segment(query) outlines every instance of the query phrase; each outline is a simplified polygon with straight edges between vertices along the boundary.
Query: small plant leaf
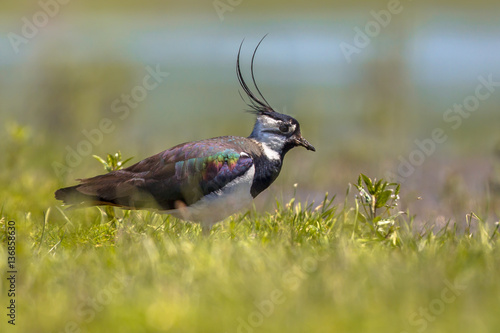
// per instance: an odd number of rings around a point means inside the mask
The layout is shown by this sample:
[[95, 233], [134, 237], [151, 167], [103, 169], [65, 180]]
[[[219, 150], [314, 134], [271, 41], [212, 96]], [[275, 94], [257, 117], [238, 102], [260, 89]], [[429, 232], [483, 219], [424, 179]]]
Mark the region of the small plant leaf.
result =
[[367, 175], [361, 174], [360, 176], [362, 177], [365, 184], [369, 192], [371, 192], [373, 188], [373, 185], [371, 179], [366, 176]]
[[92, 155], [95, 159], [105, 166], [107, 166], [107, 162], [99, 156], [97, 155]]
[[380, 208], [385, 206], [388, 200], [391, 196], [394, 193], [390, 190], [385, 190], [377, 195], [376, 208]]
[[121, 167], [122, 167], [128, 162], [134, 158], [132, 157], [129, 158], [121, 162]]

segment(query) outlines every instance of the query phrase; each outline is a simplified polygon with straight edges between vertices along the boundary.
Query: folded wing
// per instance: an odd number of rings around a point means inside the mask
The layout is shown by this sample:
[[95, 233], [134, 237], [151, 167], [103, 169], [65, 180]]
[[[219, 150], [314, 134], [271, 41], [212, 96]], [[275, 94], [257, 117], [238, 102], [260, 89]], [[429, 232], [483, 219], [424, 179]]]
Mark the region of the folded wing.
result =
[[113, 205], [131, 209], [156, 208], [154, 209], [168, 210], [190, 205], [196, 202], [206, 195], [221, 189], [233, 180], [245, 174], [253, 165], [253, 160], [237, 146], [228, 142], [218, 142], [213, 139], [197, 142], [185, 143], [141, 161], [127, 168], [91, 178], [81, 180], [79, 185], [61, 189], [55, 192], [57, 199], [63, 200], [65, 204], [82, 205]]

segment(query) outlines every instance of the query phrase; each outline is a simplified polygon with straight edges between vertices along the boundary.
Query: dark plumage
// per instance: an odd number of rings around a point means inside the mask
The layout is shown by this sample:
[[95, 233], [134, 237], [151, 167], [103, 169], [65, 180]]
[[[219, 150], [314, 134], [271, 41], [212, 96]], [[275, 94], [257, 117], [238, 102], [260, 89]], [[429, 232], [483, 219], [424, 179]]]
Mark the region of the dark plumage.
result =
[[60, 189], [55, 192], [55, 197], [67, 204], [80, 206], [109, 205], [130, 209], [158, 209], [184, 219], [201, 222], [208, 226], [247, 206], [251, 200], [268, 187], [279, 174], [285, 154], [293, 147], [302, 146], [310, 150], [316, 150], [301, 136], [300, 126], [295, 118], [275, 112], [265, 99], [256, 84], [253, 69], [254, 58], [261, 40], [254, 51], [251, 62], [251, 71], [252, 81], [260, 97], [256, 96], [250, 89], [243, 78], [240, 67], [240, 60], [241, 45], [238, 53], [236, 65], [238, 79], [243, 90], [250, 100], [249, 107], [258, 116], [253, 130], [249, 138], [230, 136], [218, 137], [200, 141], [184, 143], [145, 159], [127, 168], [91, 178], [81, 179], [78, 185]]

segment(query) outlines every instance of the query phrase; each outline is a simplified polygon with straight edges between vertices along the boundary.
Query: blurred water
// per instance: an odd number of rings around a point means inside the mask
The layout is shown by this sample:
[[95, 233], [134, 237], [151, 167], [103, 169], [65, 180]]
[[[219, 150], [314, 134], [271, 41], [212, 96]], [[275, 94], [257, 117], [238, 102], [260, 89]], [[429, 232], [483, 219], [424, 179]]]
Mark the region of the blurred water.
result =
[[[281, 85], [317, 85], [324, 86], [347, 85], [363, 76], [364, 66], [374, 60], [397, 57], [402, 59], [414, 84], [430, 88], [448, 86], [466, 86], [474, 83], [478, 75], [491, 73], [500, 78], [500, 67], [498, 63], [500, 51], [500, 23], [484, 20], [472, 22], [452, 15], [427, 18], [423, 23], [414, 18], [412, 25], [396, 23], [373, 38], [371, 44], [352, 57], [353, 61], [349, 65], [339, 47], [342, 42], [353, 44], [354, 28], [371, 20], [371, 16], [350, 14], [350, 20], [322, 19], [287, 20], [276, 22], [272, 20], [261, 20], [256, 23], [253, 17], [216, 24], [210, 19], [188, 17], [167, 22], [162, 17], [108, 16], [87, 16], [69, 20], [55, 19], [27, 44], [21, 45], [19, 54], [14, 53], [7, 37], [0, 40], [0, 65], [3, 70], [10, 67], [15, 68], [39, 61], [49, 53], [58, 54], [64, 53], [75, 62], [129, 62], [147, 64], [162, 64], [170, 68], [183, 68], [191, 70], [193, 77], [205, 77], [209, 75], [212, 82], [233, 82], [233, 78], [226, 75], [220, 70], [234, 64], [237, 49], [241, 41], [245, 38], [243, 53], [247, 60], [258, 40], [266, 33], [271, 33], [259, 51], [257, 62], [259, 80]], [[21, 25], [20, 20], [17, 25], [0, 26], [0, 32], [19, 32]], [[12, 82], [15, 77], [1, 75], [0, 80]], [[442, 92], [438, 96], [445, 99], [447, 92]], [[191, 76], [182, 76], [190, 80]]]

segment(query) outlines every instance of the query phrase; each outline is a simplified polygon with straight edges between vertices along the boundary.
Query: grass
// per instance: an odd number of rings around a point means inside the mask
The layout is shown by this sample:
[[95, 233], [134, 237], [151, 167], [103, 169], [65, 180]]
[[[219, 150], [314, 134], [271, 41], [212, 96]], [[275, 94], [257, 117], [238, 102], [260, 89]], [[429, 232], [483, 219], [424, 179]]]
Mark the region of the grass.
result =
[[[110, 219], [104, 210], [95, 208], [69, 211], [52, 206], [42, 214], [18, 213], [14, 216], [2, 210], [1, 230], [6, 230], [7, 221], [15, 219], [17, 230], [17, 320], [15, 330], [21, 332], [323, 332], [493, 332], [500, 323], [497, 314], [500, 268], [497, 230], [474, 214], [470, 215], [468, 227], [460, 232], [455, 224], [434, 233], [431, 226], [418, 231], [413, 225], [411, 216], [387, 209], [383, 215], [373, 216], [364, 208], [375, 206], [366, 196], [376, 197], [375, 184], [380, 184], [381, 194], [391, 209], [396, 207], [386, 192], [389, 184], [378, 182], [360, 183], [354, 187], [361, 193], [355, 204], [339, 203], [325, 195], [323, 203], [306, 205], [293, 200], [285, 204], [277, 202], [275, 212], [259, 214], [254, 211], [234, 216], [215, 226], [209, 236], [203, 235], [200, 227], [168, 216], [144, 211], [116, 211], [115, 217]], [[6, 271], [6, 246], [0, 248], [0, 269]], [[2, 285], [2, 304], [7, 304], [6, 285]], [[7, 326], [5, 317], [0, 325]], [[4, 245], [6, 233], [2, 232]]]

